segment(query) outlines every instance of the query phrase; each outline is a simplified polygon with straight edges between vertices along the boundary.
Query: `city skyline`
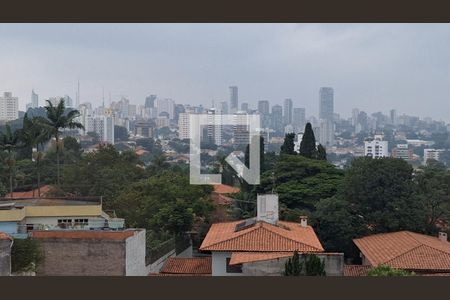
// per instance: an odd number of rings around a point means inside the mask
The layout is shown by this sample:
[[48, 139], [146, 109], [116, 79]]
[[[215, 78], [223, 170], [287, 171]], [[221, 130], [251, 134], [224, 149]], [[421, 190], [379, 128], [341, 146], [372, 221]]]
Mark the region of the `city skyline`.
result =
[[77, 83], [80, 79], [80, 102], [90, 102], [97, 106], [101, 105], [104, 91], [107, 104], [110, 96], [114, 102], [125, 96], [134, 104], [144, 104], [147, 96], [154, 94], [162, 98], [171, 98], [177, 103], [210, 106], [213, 100], [216, 104], [229, 100], [229, 86], [239, 87], [239, 103], [249, 103], [250, 108], [256, 108], [259, 100], [268, 100], [271, 106], [282, 103], [287, 98], [293, 99], [293, 107], [304, 107], [308, 115], [318, 115], [319, 87], [329, 86], [334, 88], [335, 112], [349, 118], [354, 107], [371, 113], [379, 111], [386, 113], [393, 108], [399, 112], [449, 122], [448, 85], [450, 59], [448, 52], [449, 42], [440, 37], [450, 32], [450, 26], [438, 24], [181, 24], [32, 24], [2, 24], [0, 28], [0, 41], [9, 45], [1, 50], [0, 61], [5, 69], [0, 78], [0, 92], [10, 92], [19, 98], [19, 109], [24, 111], [32, 89], [39, 95], [39, 104], [51, 97], [68, 95], [76, 100]]

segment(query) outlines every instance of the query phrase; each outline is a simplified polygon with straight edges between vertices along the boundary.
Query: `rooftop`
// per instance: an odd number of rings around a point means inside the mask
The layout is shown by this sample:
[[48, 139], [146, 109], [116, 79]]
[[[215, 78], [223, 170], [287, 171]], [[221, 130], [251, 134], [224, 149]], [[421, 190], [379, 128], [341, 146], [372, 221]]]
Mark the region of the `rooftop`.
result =
[[211, 261], [211, 257], [203, 257], [187, 258], [170, 257], [166, 261], [163, 267], [160, 272], [160, 274], [169, 275], [196, 275], [194, 276], [203, 275], [211, 275], [212, 271]]
[[236, 187], [231, 186], [223, 184], [216, 184], [218, 185], [214, 185], [214, 192], [220, 194], [228, 194], [239, 193], [240, 191], [240, 189]]
[[369, 271], [372, 267], [373, 266], [367, 265], [344, 265], [343, 274], [345, 276], [352, 277], [367, 276]]
[[[101, 205], [102, 201], [101, 197], [40, 197], [42, 198], [34, 197], [22, 197], [14, 196], [14, 198], [0, 198], [0, 205], [12, 204], [16, 208], [23, 206], [63, 206], [67, 205], [71, 206], [78, 205]], [[13, 194], [16, 195], [16, 193]]]
[[446, 241], [442, 241], [437, 237], [430, 236], [407, 231], [398, 231], [400, 232], [386, 233], [373, 235], [353, 240], [365, 257], [372, 266], [376, 266], [383, 264], [396, 268], [420, 271], [441, 271], [450, 270], [450, 243]]
[[12, 239], [11, 238], [8, 234], [7, 234], [3, 232], [0, 232], [0, 240]]
[[136, 234], [141, 229], [128, 229], [124, 230], [113, 231], [95, 230], [42, 230], [44, 231], [35, 230], [30, 233], [33, 238], [44, 239], [49, 239], [53, 238], [58, 239], [92, 239], [115, 240], [125, 240], [130, 237]]
[[279, 221], [276, 226], [262, 221], [254, 222], [248, 222], [248, 226], [240, 228], [236, 226], [243, 224], [243, 221], [233, 221], [235, 222], [217, 223], [212, 225], [199, 250], [208, 251], [235, 251], [258, 252], [291, 252], [295, 251], [304, 252], [323, 252], [324, 250], [312, 227], [308, 226], [303, 227], [298, 223]]

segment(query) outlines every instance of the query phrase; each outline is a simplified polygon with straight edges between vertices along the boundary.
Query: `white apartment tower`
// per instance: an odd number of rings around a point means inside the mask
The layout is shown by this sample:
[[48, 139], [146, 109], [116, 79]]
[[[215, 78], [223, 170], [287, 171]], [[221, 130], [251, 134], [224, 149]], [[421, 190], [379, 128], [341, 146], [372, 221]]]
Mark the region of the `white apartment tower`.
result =
[[18, 114], [18, 97], [13, 97], [11, 92], [4, 92], [3, 96], [0, 96], [0, 121], [10, 121], [18, 119], [19, 115]]
[[372, 140], [368, 140], [363, 143], [365, 144], [364, 151], [364, 155], [369, 157], [376, 158], [387, 157], [389, 156], [388, 147], [388, 141], [384, 141], [382, 135], [375, 135], [374, 139]]

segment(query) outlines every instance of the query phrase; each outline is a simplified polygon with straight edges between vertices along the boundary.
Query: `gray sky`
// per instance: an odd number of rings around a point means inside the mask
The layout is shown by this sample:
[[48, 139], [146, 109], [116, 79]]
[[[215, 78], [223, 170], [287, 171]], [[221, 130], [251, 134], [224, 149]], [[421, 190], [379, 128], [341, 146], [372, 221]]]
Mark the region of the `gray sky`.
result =
[[318, 91], [321, 86], [332, 86], [335, 91], [335, 111], [349, 117], [352, 108], [357, 107], [371, 113], [396, 108], [399, 112], [450, 121], [450, 24], [0, 24], [0, 92], [9, 91], [18, 96], [22, 110], [29, 101], [32, 87], [39, 94], [40, 99], [67, 94], [75, 99], [76, 81], [81, 80], [81, 100], [100, 105], [104, 86], [107, 101], [109, 92], [116, 101], [121, 95], [129, 97], [132, 103], [143, 104], [146, 95], [155, 94], [163, 98], [172, 98], [178, 103], [203, 104], [210, 107], [211, 102], [228, 100], [228, 85], [239, 86], [239, 103], [248, 102], [254, 108], [258, 100], [269, 100], [272, 105], [282, 103], [285, 98], [292, 98], [296, 107], [306, 107], [307, 115], [318, 114]]

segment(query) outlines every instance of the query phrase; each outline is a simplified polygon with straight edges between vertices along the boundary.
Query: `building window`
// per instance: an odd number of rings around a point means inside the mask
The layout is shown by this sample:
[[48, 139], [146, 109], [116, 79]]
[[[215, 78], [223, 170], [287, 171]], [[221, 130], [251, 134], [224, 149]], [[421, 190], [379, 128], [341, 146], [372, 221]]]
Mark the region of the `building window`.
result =
[[229, 273], [242, 273], [242, 264], [232, 265], [229, 264], [231, 258], [226, 258], [226, 272]]
[[79, 225], [83, 226], [88, 225], [88, 219], [74, 219], [74, 225]]
[[67, 228], [67, 227], [72, 225], [72, 219], [58, 219], [57, 222], [59, 227], [62, 228]]

